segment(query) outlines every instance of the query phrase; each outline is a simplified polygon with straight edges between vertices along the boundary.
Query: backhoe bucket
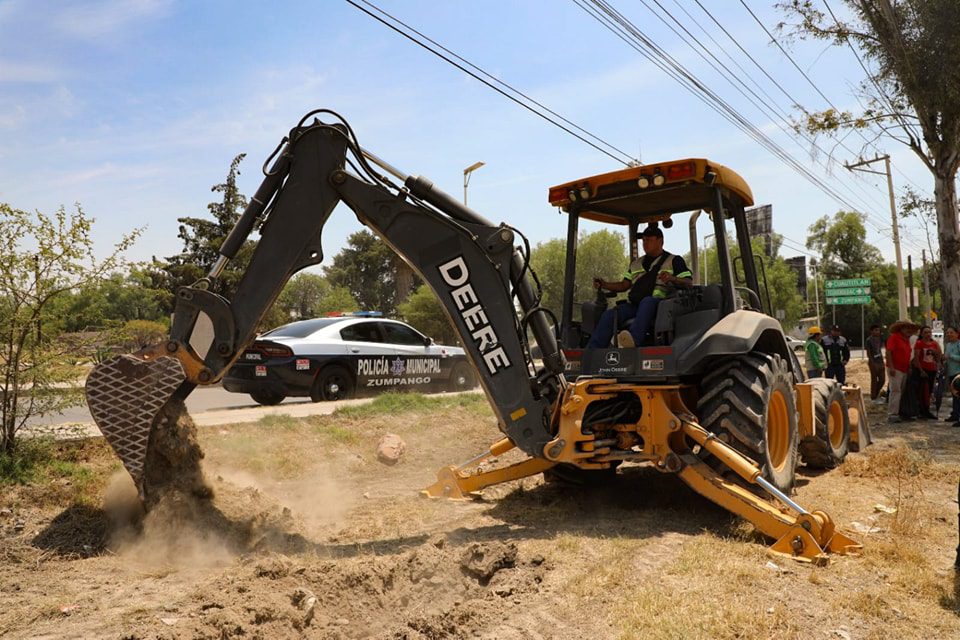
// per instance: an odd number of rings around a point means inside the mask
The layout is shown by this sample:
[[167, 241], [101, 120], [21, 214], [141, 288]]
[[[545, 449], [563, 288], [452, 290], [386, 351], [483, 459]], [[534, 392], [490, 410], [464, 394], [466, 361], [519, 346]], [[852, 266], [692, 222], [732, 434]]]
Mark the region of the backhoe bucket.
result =
[[142, 497], [144, 470], [153, 424], [164, 406], [187, 379], [179, 359], [172, 356], [146, 360], [130, 355], [122, 355], [110, 359], [96, 366], [87, 378], [85, 390], [88, 407], [97, 425], [133, 479]]

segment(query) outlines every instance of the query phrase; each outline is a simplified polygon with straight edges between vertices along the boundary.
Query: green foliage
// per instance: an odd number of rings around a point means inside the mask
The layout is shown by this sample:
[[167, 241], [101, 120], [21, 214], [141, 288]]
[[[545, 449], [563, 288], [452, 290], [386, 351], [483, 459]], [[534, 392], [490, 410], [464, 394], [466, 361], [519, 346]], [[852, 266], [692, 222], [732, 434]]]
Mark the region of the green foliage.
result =
[[264, 329], [273, 328], [292, 321], [323, 316], [331, 312], [349, 312], [358, 310], [359, 306], [346, 288], [332, 285], [326, 277], [316, 274], [303, 272], [293, 277], [287, 284], [274, 304], [261, 323]]
[[139, 232], [135, 232], [122, 238], [111, 255], [99, 262], [95, 257], [91, 235], [92, 223], [79, 206], [70, 215], [61, 207], [55, 214], [29, 213], [0, 203], [0, 450], [12, 455], [15, 448], [17, 432], [30, 417], [58, 411], [80, 401], [79, 395], [61, 392], [60, 387], [73, 382], [77, 372], [64, 364], [73, 359], [77, 344], [60, 339], [60, 327], [64, 324], [63, 311], [55, 304], [60, 298], [97, 285], [123, 265], [121, 255], [133, 243]]
[[400, 317], [414, 327], [440, 344], [452, 345], [459, 343], [459, 336], [450, 321], [439, 299], [428, 285], [422, 284], [410, 295], [407, 300], [399, 305], [398, 312]]
[[168, 326], [164, 323], [147, 320], [130, 320], [119, 331], [119, 339], [125, 351], [136, 351], [158, 343], [167, 338]]
[[[172, 292], [181, 286], [189, 286], [208, 274], [218, 258], [220, 247], [247, 206], [247, 199], [239, 191], [236, 180], [240, 172], [239, 166], [246, 154], [238, 154], [231, 163], [225, 182], [211, 187], [212, 192], [222, 194], [222, 200], [208, 204], [208, 211], [213, 219], [194, 217], [177, 218], [180, 225], [178, 235], [185, 245], [182, 254], [169, 257], [164, 261], [154, 259], [154, 268], [151, 274], [156, 288]], [[247, 240], [211, 287], [211, 291], [230, 298], [244, 274], [252, 256], [255, 245], [254, 240]], [[173, 305], [173, 298], [168, 298], [167, 305]], [[172, 306], [168, 306], [166, 312], [172, 312]]]
[[[594, 277], [600, 277], [606, 280], [619, 280], [627, 270], [629, 263], [624, 236], [618, 232], [603, 229], [590, 233], [582, 232], [578, 238], [576, 276], [573, 299], [575, 303], [593, 299], [595, 294], [592, 282]], [[540, 281], [543, 291], [542, 304], [553, 312], [559, 319], [562, 303], [567, 250], [565, 239], [554, 239], [539, 244], [533, 249], [530, 262]]]
[[[758, 277], [761, 288], [760, 296], [763, 308], [767, 310], [769, 294], [770, 313], [775, 314], [777, 310], [783, 310], [785, 316], [781, 323], [785, 331], [789, 331], [805, 313], [805, 300], [798, 290], [798, 275], [778, 254], [782, 242], [776, 235], [768, 246], [762, 238], [753, 238], [752, 243], [752, 251], [757, 258], [762, 257], [767, 287], [765, 292], [763, 272], [758, 269]], [[699, 256], [702, 281], [708, 284], [720, 284], [721, 278], [717, 250], [714, 245], [701, 252]], [[727, 242], [731, 258], [732, 265], [740, 255], [739, 247], [732, 237], [728, 237]], [[742, 266], [734, 268], [742, 276]], [[771, 255], [765, 254], [770, 249]], [[744, 286], [739, 283], [735, 286]]]
[[[389, 316], [394, 315], [401, 297], [405, 298], [409, 291], [398, 297], [396, 275], [398, 258], [392, 250], [376, 236], [367, 230], [361, 230], [350, 235], [345, 246], [333, 259], [331, 265], [325, 268], [325, 275], [332, 286], [345, 288], [363, 310], [380, 311]], [[411, 290], [419, 283], [415, 278]]]
[[100, 281], [90, 283], [74, 291], [65, 292], [52, 301], [60, 320], [58, 328], [66, 333], [115, 328], [129, 321], [140, 320], [162, 322], [166, 320], [168, 315], [165, 310], [169, 305], [170, 292], [153, 288], [153, 281], [142, 268], [134, 267], [127, 274], [115, 273]]
[[866, 241], [865, 214], [854, 212], [838, 211], [832, 218], [825, 216], [821, 217], [808, 228], [809, 234], [805, 245], [820, 254], [822, 258], [820, 270], [824, 277], [831, 279], [838, 278], [853, 278], [860, 277], [875, 265], [882, 262], [880, 251]]
[[43, 469], [54, 460], [55, 450], [52, 440], [41, 438], [24, 439], [14, 450], [0, 450], [0, 486], [7, 484], [25, 484], [36, 480], [42, 476]]
[[872, 324], [888, 325], [898, 319], [898, 297], [895, 266], [884, 263], [878, 250], [867, 243], [863, 214], [839, 211], [832, 217], [824, 216], [810, 226], [807, 246], [822, 253], [821, 267], [816, 271], [817, 285], [815, 290], [812, 280], [808, 286], [811, 295], [817, 290], [821, 300], [821, 319], [824, 324], [839, 324], [847, 337], [859, 345], [861, 329], [861, 310], [859, 305], [839, 305], [835, 307], [826, 305], [825, 281], [829, 279], [858, 278], [870, 278], [872, 303], [863, 307], [863, 323], [868, 327]]

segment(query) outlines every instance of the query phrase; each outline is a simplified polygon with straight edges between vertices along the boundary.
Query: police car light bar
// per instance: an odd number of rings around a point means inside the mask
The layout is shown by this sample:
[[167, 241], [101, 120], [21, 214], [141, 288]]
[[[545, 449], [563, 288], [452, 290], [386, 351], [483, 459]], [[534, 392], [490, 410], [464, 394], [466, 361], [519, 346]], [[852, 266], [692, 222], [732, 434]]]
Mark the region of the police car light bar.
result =
[[325, 317], [383, 317], [383, 312], [377, 311], [356, 311], [352, 312], [328, 312]]

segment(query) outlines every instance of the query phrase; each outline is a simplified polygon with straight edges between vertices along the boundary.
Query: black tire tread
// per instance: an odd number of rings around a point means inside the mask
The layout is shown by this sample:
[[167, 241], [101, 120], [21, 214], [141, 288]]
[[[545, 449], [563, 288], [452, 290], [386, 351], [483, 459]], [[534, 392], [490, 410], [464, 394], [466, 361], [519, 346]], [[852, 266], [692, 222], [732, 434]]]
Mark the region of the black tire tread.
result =
[[[843, 462], [849, 450], [849, 435], [850, 427], [848, 413], [848, 408], [841, 384], [831, 379], [820, 378], [811, 380], [814, 403], [814, 419], [815, 435], [806, 437], [802, 439], [799, 446], [802, 462], [808, 466], [815, 468], [830, 469], [835, 467]], [[841, 446], [836, 450], [830, 445], [827, 418], [829, 407], [833, 401], [833, 395], [839, 401], [844, 411], [845, 418], [844, 425], [846, 432]]]
[[[796, 416], [793, 392], [793, 375], [790, 371], [788, 362], [777, 355], [753, 352], [735, 358], [704, 377], [701, 387], [701, 395], [696, 408], [702, 427], [724, 439], [735, 449], [764, 467], [764, 477], [783, 491], [789, 491], [793, 486], [797, 457], [796, 449], [791, 453], [792, 457], [778, 479], [773, 477], [772, 471], [765, 466], [766, 444], [765, 422], [767, 390], [776, 384], [789, 391], [790, 408]], [[726, 468], [719, 468], [719, 462], [705, 451], [701, 453], [710, 464], [717, 463], [718, 471], [727, 472]], [[796, 432], [795, 428], [792, 436], [795, 444]]]

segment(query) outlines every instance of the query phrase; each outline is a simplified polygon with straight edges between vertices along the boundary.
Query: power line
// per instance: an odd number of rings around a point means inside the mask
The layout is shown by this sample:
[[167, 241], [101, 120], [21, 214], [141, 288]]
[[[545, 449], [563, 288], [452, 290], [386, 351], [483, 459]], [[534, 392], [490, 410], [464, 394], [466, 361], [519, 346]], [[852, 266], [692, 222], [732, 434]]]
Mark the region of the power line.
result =
[[[666, 73], [708, 106], [794, 169], [815, 186], [844, 207], [856, 211], [860, 209], [806, 168], [707, 86], [691, 72], [680, 64], [608, 3], [601, 0], [591, 0], [592, 7], [587, 5], [586, 0], [573, 0], [575, 4]], [[878, 231], [883, 232], [883, 228], [878, 226]]]
[[[629, 166], [634, 159], [628, 154], [543, 106], [539, 103], [506, 84], [496, 79], [490, 74], [433, 41], [395, 17], [366, 0], [358, 0], [379, 13], [421, 37], [478, 71], [474, 73], [446, 55], [365, 8], [353, 0], [345, 0], [350, 4], [399, 34], [465, 73], [524, 108], [618, 162]], [[623, 156], [619, 157], [534, 108], [477, 74], [479, 73], [492, 79], [497, 83], [520, 95], [525, 99], [545, 109], [556, 117]]]

